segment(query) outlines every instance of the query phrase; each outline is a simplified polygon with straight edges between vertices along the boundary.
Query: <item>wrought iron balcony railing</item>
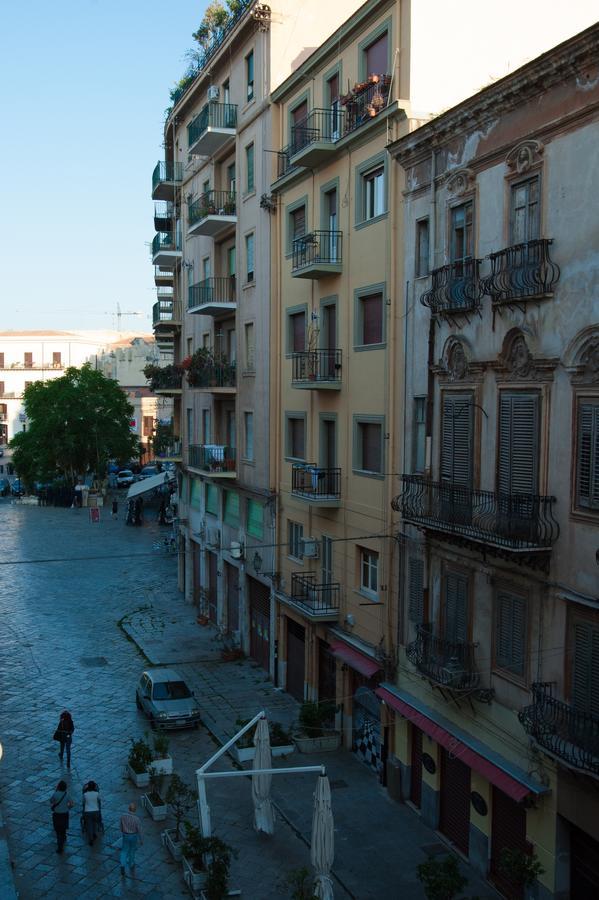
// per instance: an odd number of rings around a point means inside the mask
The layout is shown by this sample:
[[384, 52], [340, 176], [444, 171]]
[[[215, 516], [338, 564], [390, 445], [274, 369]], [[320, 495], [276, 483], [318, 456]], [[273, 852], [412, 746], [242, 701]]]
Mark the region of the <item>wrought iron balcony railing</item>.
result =
[[232, 216], [236, 215], [236, 192], [210, 190], [202, 194], [195, 200], [189, 202], [188, 209], [188, 224], [191, 226], [208, 216]]
[[156, 301], [153, 306], [153, 325], [155, 326], [161, 323], [173, 323], [181, 321], [181, 305], [179, 301], [175, 301], [172, 297], [169, 299], [160, 299]]
[[188, 135], [188, 147], [191, 148], [208, 128], [235, 129], [237, 125], [237, 104], [223, 103], [215, 101], [209, 101], [187, 127]]
[[449, 640], [441, 636], [434, 635], [432, 625], [424, 624], [418, 626], [416, 640], [407, 646], [407, 656], [420, 672], [426, 676], [435, 684], [446, 687], [452, 691], [465, 692], [475, 691], [479, 686], [480, 676], [475, 663], [475, 644], [462, 641]]
[[292, 354], [292, 383], [302, 385], [306, 384], [311, 385], [321, 383], [334, 383], [338, 384], [341, 382], [342, 354], [341, 349], [323, 349], [311, 351], [297, 351]]
[[190, 285], [188, 289], [188, 308], [190, 309], [209, 304], [230, 304], [236, 302], [236, 281], [235, 276], [231, 276], [225, 277], [219, 276], [206, 279], [194, 285]]
[[170, 286], [158, 286], [156, 290], [157, 300], [174, 300], [174, 288], [171, 284]]
[[181, 241], [172, 233], [165, 233], [157, 233], [152, 240], [152, 256], [155, 256], [162, 251], [171, 252], [181, 251]]
[[483, 292], [483, 286], [479, 276], [480, 259], [469, 259], [450, 263], [432, 271], [432, 287], [421, 296], [421, 303], [429, 308], [435, 313], [441, 315], [450, 315], [465, 312], [473, 311], [479, 308]]
[[533, 737], [538, 744], [574, 768], [599, 775], [599, 718], [556, 699], [553, 695], [553, 685], [539, 682], [532, 685], [533, 703], [520, 711], [518, 717], [526, 732]]
[[292, 128], [291, 133], [290, 154], [294, 155], [312, 143], [319, 142], [334, 143], [343, 135], [345, 128], [345, 112], [340, 109], [330, 109], [315, 108], [307, 116]]
[[156, 201], [154, 204], [154, 223], [157, 231], [170, 231], [173, 227], [173, 220], [175, 216], [175, 207], [173, 202], [169, 201]]
[[381, 110], [387, 105], [391, 82], [391, 75], [383, 74], [376, 83], [369, 83], [360, 93], [355, 93], [350, 97], [345, 99], [344, 134], [347, 134], [376, 117]]
[[235, 472], [236, 460], [236, 451], [234, 447], [214, 444], [206, 444], [204, 445], [189, 445], [188, 449], [189, 453], [189, 465], [200, 470], [214, 474], [231, 473]]
[[181, 458], [182, 452], [182, 440], [176, 440], [167, 446], [155, 451], [154, 456], [158, 459], [164, 460]]
[[341, 469], [321, 467], [314, 464], [307, 464], [301, 463], [292, 465], [292, 493], [305, 499], [317, 501], [339, 500], [341, 496]]
[[236, 374], [237, 370], [235, 362], [230, 363], [226, 363], [207, 365], [200, 369], [189, 369], [187, 373], [188, 380], [190, 387], [197, 388], [230, 387], [236, 387]]
[[342, 231], [332, 231], [316, 230], [295, 239], [292, 246], [292, 273], [311, 266], [328, 265], [339, 265], [342, 261]]
[[300, 169], [302, 167], [291, 163], [292, 147], [291, 143], [277, 152], [277, 179]]
[[393, 501], [394, 508], [400, 510], [404, 519], [422, 527], [513, 552], [546, 550], [550, 548], [559, 536], [559, 527], [553, 515], [555, 497], [532, 494], [501, 494], [487, 491], [473, 490], [467, 487], [445, 482], [433, 482], [416, 475], [402, 475], [403, 493]]
[[490, 295], [495, 305], [515, 303], [552, 294], [554, 286], [560, 278], [560, 267], [549, 258], [549, 246], [554, 242], [549, 239], [536, 239], [509, 247], [503, 250], [489, 255], [492, 272], [481, 281], [483, 293]]
[[152, 179], [152, 187], [154, 191], [159, 184], [167, 182], [181, 183], [183, 175], [183, 166], [181, 162], [165, 161], [159, 161], [154, 169]]
[[339, 609], [340, 597], [340, 583], [317, 583], [315, 573], [291, 573], [291, 588], [290, 597], [292, 601], [304, 609], [310, 614], [324, 614], [333, 613]]

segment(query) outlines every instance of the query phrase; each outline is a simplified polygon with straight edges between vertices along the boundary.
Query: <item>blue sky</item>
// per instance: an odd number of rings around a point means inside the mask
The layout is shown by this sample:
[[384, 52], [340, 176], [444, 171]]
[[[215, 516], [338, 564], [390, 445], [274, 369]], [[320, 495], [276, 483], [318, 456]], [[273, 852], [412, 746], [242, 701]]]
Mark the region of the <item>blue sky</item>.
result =
[[122, 319], [123, 329], [151, 331], [151, 306], [154, 300], [153, 272], [146, 244], [153, 238], [151, 173], [161, 155], [163, 112], [169, 104], [169, 89], [186, 68], [185, 52], [193, 45], [191, 35], [201, 19], [206, 2], [155, 0], [23, 0], [4, 5], [0, 33], [0, 107], [2, 114], [0, 153], [4, 214], [0, 219], [0, 329], [113, 328], [117, 302], [123, 311], [143, 311], [143, 316]]

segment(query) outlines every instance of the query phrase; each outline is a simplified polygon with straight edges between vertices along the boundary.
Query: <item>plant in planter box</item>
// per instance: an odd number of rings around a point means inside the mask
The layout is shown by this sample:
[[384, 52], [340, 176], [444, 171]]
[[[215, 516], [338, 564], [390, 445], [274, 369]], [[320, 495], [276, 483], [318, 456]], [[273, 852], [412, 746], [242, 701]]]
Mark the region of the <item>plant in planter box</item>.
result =
[[313, 889], [313, 880], [307, 867], [303, 867], [292, 871], [286, 879], [286, 884], [291, 891], [290, 896], [291, 900], [318, 900]]
[[128, 770], [131, 780], [139, 787], [147, 786], [149, 783], [149, 768], [153, 759], [153, 755], [151, 747], [143, 737], [137, 740], [131, 739], [131, 746], [128, 758]]
[[[294, 751], [293, 739], [290, 733], [286, 731], [280, 723], [272, 721], [268, 721], [269, 729], [271, 752], [273, 757], [287, 755]], [[234, 752], [239, 762], [249, 761], [255, 757], [254, 730], [249, 730], [238, 739], [234, 748]], [[236, 721], [236, 726], [240, 729], [250, 721], [249, 719], [238, 719]]]
[[499, 860], [499, 868], [501, 873], [507, 880], [520, 887], [530, 887], [540, 875], [544, 874], [544, 869], [534, 852], [529, 855], [519, 850], [513, 850], [506, 847], [501, 852]]
[[175, 860], [180, 860], [182, 855], [182, 823], [185, 816], [197, 801], [197, 792], [187, 784], [175, 773], [171, 777], [165, 797], [168, 807], [175, 820], [175, 829], [168, 829], [162, 833], [163, 842]]
[[463, 890], [469, 880], [460, 874], [458, 861], [455, 856], [448, 856], [443, 859], [433, 858], [417, 866], [417, 877], [422, 883], [427, 900], [450, 900]]
[[231, 860], [234, 850], [217, 836], [204, 837], [200, 830], [187, 821], [184, 824], [186, 835], [183, 845], [183, 856], [184, 864], [189, 874], [188, 884], [195, 888], [202, 888], [207, 900], [221, 900], [227, 895], [229, 873]]
[[166, 819], [167, 809], [167, 805], [162, 793], [164, 778], [164, 774], [159, 774], [152, 770], [150, 774], [150, 790], [142, 796], [142, 803], [154, 821], [160, 821]]
[[153, 772], [162, 775], [171, 775], [173, 770], [173, 764], [172, 757], [168, 754], [169, 746], [169, 738], [162, 732], [157, 732], [153, 738], [154, 749], [153, 760], [151, 766]]
[[308, 752], [334, 750], [340, 745], [340, 734], [331, 727], [334, 719], [335, 705], [332, 701], [314, 702], [306, 701], [301, 705], [299, 717], [299, 733], [294, 736], [294, 741], [300, 752]]
[[291, 746], [292, 742], [292, 738], [290, 732], [286, 731], [279, 722], [271, 721], [269, 723], [270, 739], [271, 747]]

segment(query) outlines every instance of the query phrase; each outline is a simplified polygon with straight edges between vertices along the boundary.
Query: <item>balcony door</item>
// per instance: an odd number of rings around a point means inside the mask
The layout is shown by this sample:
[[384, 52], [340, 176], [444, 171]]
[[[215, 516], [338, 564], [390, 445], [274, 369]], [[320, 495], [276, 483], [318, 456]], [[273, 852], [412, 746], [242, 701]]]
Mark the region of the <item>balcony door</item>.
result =
[[458, 528], [470, 525], [472, 520], [472, 496], [474, 437], [474, 398], [472, 392], [449, 393], [445, 392], [443, 396], [441, 431], [440, 492], [440, 515], [442, 524]]
[[[449, 571], [445, 573], [443, 589], [442, 624], [443, 639], [451, 644], [455, 645], [465, 643], [468, 638], [469, 608], [469, 580], [467, 574]], [[448, 648], [447, 653], [448, 659], [460, 655], [452, 648]]]
[[335, 367], [336, 363], [337, 331], [337, 317], [336, 304], [332, 303], [328, 303], [321, 308], [321, 340], [322, 358], [319, 376], [329, 379], [335, 379], [338, 375]]
[[336, 188], [325, 193], [325, 201], [326, 223], [328, 235], [324, 236], [327, 243], [321, 250], [323, 261], [327, 262], [336, 263], [338, 258], [337, 238], [338, 218], [338, 197]]
[[330, 133], [324, 135], [334, 141], [338, 140], [340, 136], [340, 117], [339, 78], [339, 74], [337, 73], [327, 81], [328, 102], [331, 112]]
[[538, 497], [539, 475], [540, 394], [520, 391], [502, 391], [500, 395], [497, 476], [499, 522], [501, 533], [534, 543], [538, 537], [539, 501]]
[[336, 484], [336, 472], [335, 472], [337, 453], [336, 422], [334, 419], [323, 419], [321, 422], [321, 442], [320, 465], [326, 470], [324, 474], [324, 479], [320, 479], [319, 484], [323, 481], [322, 490], [325, 495], [337, 495], [338, 491], [338, 487]]

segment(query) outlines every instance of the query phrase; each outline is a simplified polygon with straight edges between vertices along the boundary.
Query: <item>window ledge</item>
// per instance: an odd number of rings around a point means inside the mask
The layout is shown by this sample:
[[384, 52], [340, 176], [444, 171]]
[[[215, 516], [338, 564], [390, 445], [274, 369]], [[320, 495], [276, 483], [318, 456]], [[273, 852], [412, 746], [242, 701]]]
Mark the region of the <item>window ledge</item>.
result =
[[355, 223], [354, 228], [357, 230], [359, 230], [366, 227], [380, 222], [384, 220], [388, 217], [388, 211], [385, 212], [373, 217], [369, 219], [365, 219]]
[[383, 481], [386, 477], [384, 473], [371, 472], [367, 470], [363, 470], [352, 468], [352, 474], [365, 477], [374, 478]]
[[376, 350], [385, 349], [386, 347], [386, 341], [381, 343], [361, 345], [355, 345], [352, 349], [356, 352], [360, 352]]
[[380, 604], [381, 600], [378, 595], [370, 592], [365, 589], [361, 588], [354, 588], [353, 593], [360, 597], [369, 601], [374, 604]]
[[242, 286], [242, 290], [247, 290], [251, 288], [255, 288], [256, 284], [255, 278], [254, 280], [250, 281], [246, 281]]

